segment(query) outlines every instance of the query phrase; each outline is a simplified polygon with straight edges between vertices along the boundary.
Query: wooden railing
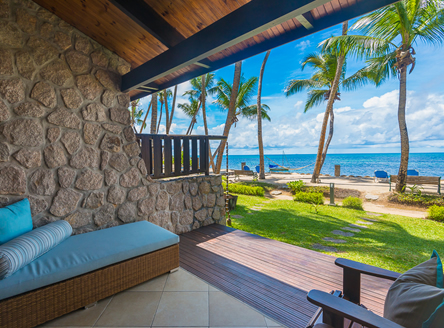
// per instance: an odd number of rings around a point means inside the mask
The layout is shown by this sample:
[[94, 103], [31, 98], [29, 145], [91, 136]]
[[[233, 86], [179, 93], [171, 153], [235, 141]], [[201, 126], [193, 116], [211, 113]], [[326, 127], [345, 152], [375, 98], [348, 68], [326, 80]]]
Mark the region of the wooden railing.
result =
[[156, 179], [177, 176], [183, 176], [198, 173], [204, 173], [209, 176], [210, 163], [209, 162], [209, 150], [210, 140], [222, 140], [227, 138], [223, 136], [205, 136], [183, 135], [140, 134], [136, 134], [141, 148], [141, 156], [146, 164], [147, 174]]

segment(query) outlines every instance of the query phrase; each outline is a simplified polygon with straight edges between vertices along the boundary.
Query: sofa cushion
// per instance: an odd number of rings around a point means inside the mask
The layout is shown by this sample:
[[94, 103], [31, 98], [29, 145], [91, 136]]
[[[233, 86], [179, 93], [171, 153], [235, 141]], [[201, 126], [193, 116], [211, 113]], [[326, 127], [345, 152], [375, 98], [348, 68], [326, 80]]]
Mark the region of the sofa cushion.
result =
[[72, 226], [66, 221], [60, 220], [41, 227], [24, 234], [0, 246], [0, 280], [10, 276], [23, 267], [56, 246], [69, 237], [72, 233]]
[[26, 266], [7, 279], [0, 280], [0, 299], [5, 299], [13, 296], [87, 273], [109, 265], [161, 249], [179, 243], [179, 236], [147, 221], [138, 222], [78, 235], [70, 237], [62, 243]]
[[23, 234], [32, 230], [33, 226], [29, 201], [26, 198], [18, 202], [2, 208], [0, 208], [0, 245], [1, 245]]
[[384, 317], [407, 328], [415, 328], [419, 327], [426, 328], [443, 328], [442, 323], [444, 320], [444, 291], [442, 283], [443, 275], [442, 263], [436, 251], [433, 251], [432, 258], [424, 262], [409, 270], [399, 277], [389, 289], [385, 303], [384, 312]]

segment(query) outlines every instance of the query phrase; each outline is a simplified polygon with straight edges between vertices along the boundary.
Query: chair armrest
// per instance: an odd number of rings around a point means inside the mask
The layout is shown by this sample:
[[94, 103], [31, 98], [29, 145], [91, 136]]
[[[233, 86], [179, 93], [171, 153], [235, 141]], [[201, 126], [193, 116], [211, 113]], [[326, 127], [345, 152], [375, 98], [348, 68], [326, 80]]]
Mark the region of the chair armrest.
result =
[[338, 258], [335, 262], [336, 265], [345, 269], [351, 270], [368, 275], [395, 281], [401, 274], [393, 271], [383, 269], [373, 266], [342, 258]]
[[379, 316], [357, 305], [343, 299], [318, 290], [313, 290], [308, 293], [307, 298], [310, 302], [322, 308], [324, 317], [327, 313], [327, 316], [331, 314], [351, 320], [369, 328], [403, 328], [403, 327], [389, 320]]

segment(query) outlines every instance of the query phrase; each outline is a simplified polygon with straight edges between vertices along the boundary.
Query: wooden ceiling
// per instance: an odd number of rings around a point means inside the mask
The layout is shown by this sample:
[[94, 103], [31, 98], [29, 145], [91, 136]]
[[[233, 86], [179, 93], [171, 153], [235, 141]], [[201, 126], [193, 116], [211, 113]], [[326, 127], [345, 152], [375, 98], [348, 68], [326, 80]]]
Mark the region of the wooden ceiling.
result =
[[[268, 0], [222, 0], [33, 0], [38, 4], [49, 10], [79, 30], [132, 64], [132, 72], [123, 77], [124, 89], [131, 90], [130, 95], [135, 99], [188, 80], [194, 77], [225, 66], [302, 37], [366, 13], [397, 0]], [[187, 58], [182, 64], [178, 58], [190, 47], [198, 48], [208, 43], [216, 44], [211, 48], [203, 49], [208, 56], [203, 57], [198, 54], [190, 54], [189, 58], [200, 59], [187, 65]], [[211, 37], [224, 39], [225, 30], [232, 35], [235, 41], [218, 44], [214, 43]], [[251, 25], [252, 32], [235, 35], [236, 29], [245, 30], [247, 23]], [[297, 13], [296, 17], [288, 17], [283, 15], [287, 7]], [[165, 72], [149, 73], [165, 62]], [[246, 19], [240, 19], [234, 14], [242, 12]], [[253, 26], [258, 19], [264, 23], [260, 26]], [[168, 67], [172, 57], [177, 64]], [[282, 6], [281, 12], [273, 9]], [[266, 19], [270, 13], [270, 22]], [[212, 34], [205, 33], [212, 29]], [[262, 12], [261, 6], [265, 8]]]

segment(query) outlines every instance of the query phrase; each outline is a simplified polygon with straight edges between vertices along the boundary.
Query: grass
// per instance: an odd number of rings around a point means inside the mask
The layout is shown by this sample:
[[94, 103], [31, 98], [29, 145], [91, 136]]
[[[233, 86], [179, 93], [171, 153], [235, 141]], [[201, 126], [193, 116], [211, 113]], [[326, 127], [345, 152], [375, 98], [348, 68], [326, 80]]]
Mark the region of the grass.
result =
[[[430, 258], [432, 252], [434, 248], [444, 257], [444, 224], [434, 221], [386, 214], [375, 218], [380, 222], [376, 222], [367, 229], [363, 229], [353, 237], [342, 237], [334, 235], [332, 231], [356, 222], [367, 215], [363, 211], [339, 207], [319, 206], [315, 209], [313, 205], [286, 200], [274, 200], [270, 203], [266, 203], [261, 211], [254, 211], [250, 209], [255, 205], [262, 204], [268, 199], [261, 197], [239, 195], [236, 210], [230, 213], [243, 216], [243, 219], [232, 219], [233, 227], [245, 231], [305, 248], [312, 249], [313, 244], [318, 243], [323, 245], [336, 247], [340, 253], [322, 252], [338, 257], [342, 257], [399, 272], [403, 272]], [[347, 240], [346, 244], [335, 244], [321, 240], [325, 237], [339, 238]], [[250, 216], [246, 213], [255, 213]]]

